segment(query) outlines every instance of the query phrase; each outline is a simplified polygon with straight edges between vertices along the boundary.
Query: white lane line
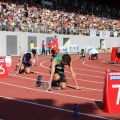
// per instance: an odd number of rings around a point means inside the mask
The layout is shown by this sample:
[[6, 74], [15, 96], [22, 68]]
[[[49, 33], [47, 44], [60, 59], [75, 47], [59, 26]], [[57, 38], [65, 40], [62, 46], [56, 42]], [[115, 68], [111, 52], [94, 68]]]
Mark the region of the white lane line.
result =
[[65, 94], [63, 94], [55, 92], [42, 90], [35, 89], [27, 87], [15, 85], [16, 84], [11, 84], [3, 82], [0, 82], [2, 84], [10, 86], [14, 86], [14, 87], [26, 89], [36, 91], [40, 91], [46, 93], [58, 95], [68, 97], [75, 98], [88, 100], [95, 101], [101, 101], [101, 100], [89, 98], [82, 97], [76, 96]]
[[[82, 70], [95, 72], [102, 73], [106, 73], [104, 72], [93, 70], [83, 69], [74, 67], [72, 68]], [[74, 61], [76, 60], [78, 59], [74, 59]], [[84, 61], [85, 62], [84, 60], [82, 63], [82, 65]]]
[[[36, 81], [36, 79], [34, 79], [26, 77], [16, 75], [10, 74], [9, 75], [16, 77], [27, 79], [31, 80]], [[89, 90], [88, 89], [90, 90], [101, 91], [103, 90], [97, 89], [88, 88], [84, 87], [79, 87], [82, 88]], [[44, 82], [48, 82], [43, 80], [42, 80]], [[73, 85], [69, 85], [67, 86], [71, 86]], [[72, 87], [75, 88], [75, 86]]]
[[[104, 77], [92, 75], [90, 75], [78, 73], [75, 72], [75, 74], [87, 76], [95, 77], [104, 78]], [[49, 69], [49, 67], [42, 66], [44, 65], [42, 64], [49, 61], [43, 61], [45, 62], [41, 62], [40, 65], [40, 66], [44, 68]], [[65, 72], [70, 73], [72, 72], [65, 71]]]
[[[97, 82], [92, 80], [88, 80], [82, 79], [77, 78], [77, 80], [83, 81], [90, 82], [97, 84], [103, 84], [103, 82]], [[10, 74], [9, 75], [22, 78], [33, 80], [36, 80], [37, 78], [36, 76], [36, 79], [34, 79], [30, 78], [17, 75], [13, 74], [8, 73]], [[51, 75], [49, 74], [39, 72], [35, 72], [38, 73], [37, 76], [40, 74], [42, 74], [47, 76]], [[65, 77], [68, 79], [74, 79], [71, 77], [72, 78], [68, 77]]]
[[84, 69], [74, 67], [72, 68], [77, 69], [85, 71], [95, 72], [102, 73], [106, 73], [104, 72], [94, 70]]
[[[95, 77], [104, 78], [104, 77], [92, 75], [85, 74], [77, 73], [75, 71], [75, 74], [79, 75], [88, 76]], [[65, 72], [70, 73], [72, 72], [65, 71]]]
[[93, 83], [98, 84], [104, 84], [104, 82], [98, 82], [90, 80], [80, 79], [77, 78], [78, 81], [82, 81], [86, 82], [84, 81]]
[[[93, 89], [91, 88], [81, 87], [79, 88], [89, 90], [102, 91], [103, 93], [103, 90]], [[66, 85], [69, 87], [75, 88], [77, 86]]]
[[[19, 99], [12, 98], [4, 96], [0, 96], [2, 98], [3, 98], [16, 101], [29, 104], [36, 105], [36, 106], [40, 106], [48, 108], [57, 110], [71, 113], [74, 113], [74, 111], [61, 108], [59, 108], [51, 106], [46, 105], [33, 102], [23, 100]], [[82, 115], [92, 117], [103, 119], [108, 120], [110, 120], [110, 118], [106, 118], [99, 116], [97, 116], [93, 115], [80, 112], [77, 113], [80, 115]], [[112, 120], [112, 119], [111, 118], [111, 120]]]
[[91, 65], [85, 64], [86, 61], [83, 61], [82, 64], [86, 66], [92, 67], [93, 68], [97, 68], [106, 70], [107, 68], [96, 67]]

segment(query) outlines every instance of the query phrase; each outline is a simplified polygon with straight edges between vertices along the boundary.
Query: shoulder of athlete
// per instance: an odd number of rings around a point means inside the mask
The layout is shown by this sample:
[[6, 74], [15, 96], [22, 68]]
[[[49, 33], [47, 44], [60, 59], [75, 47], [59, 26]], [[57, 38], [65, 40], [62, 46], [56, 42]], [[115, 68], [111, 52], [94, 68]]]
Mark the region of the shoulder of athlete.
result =
[[53, 66], [56, 66], [57, 64], [57, 62], [55, 58], [53, 58], [52, 63]]

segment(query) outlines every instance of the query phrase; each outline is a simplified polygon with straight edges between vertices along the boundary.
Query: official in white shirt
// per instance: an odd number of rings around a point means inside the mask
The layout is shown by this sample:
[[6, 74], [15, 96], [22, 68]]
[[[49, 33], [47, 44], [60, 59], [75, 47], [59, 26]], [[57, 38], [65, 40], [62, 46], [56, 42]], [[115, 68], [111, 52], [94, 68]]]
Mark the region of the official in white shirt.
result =
[[98, 53], [97, 49], [93, 48], [90, 50], [90, 54], [92, 56], [88, 58], [92, 60], [98, 59]]

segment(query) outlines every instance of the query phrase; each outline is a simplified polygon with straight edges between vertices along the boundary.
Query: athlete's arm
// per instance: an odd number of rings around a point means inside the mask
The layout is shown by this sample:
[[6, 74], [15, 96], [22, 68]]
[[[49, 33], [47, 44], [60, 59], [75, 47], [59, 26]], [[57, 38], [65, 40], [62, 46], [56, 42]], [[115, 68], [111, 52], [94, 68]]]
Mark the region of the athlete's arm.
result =
[[55, 67], [57, 64], [56, 59], [53, 59], [52, 62], [51, 70], [50, 79], [49, 85], [47, 89], [47, 91], [51, 90], [51, 86], [53, 78], [55, 71]]
[[38, 62], [38, 52], [36, 50], [36, 59]]
[[31, 55], [31, 59], [30, 60], [33, 72], [35, 71], [33, 59], [33, 53], [31, 52], [30, 51]]
[[16, 72], [16, 74], [18, 74], [20, 70], [22, 63], [22, 61], [24, 53], [23, 51], [20, 55], [19, 64], [18, 63], [18, 68]]
[[36, 61], [35, 64], [38, 65], [38, 52], [36, 50], [36, 54], [35, 57]]
[[75, 73], [72, 66], [72, 62], [70, 62], [70, 66], [69, 67], [74, 81], [76, 86], [76, 89], [78, 89], [78, 86]]

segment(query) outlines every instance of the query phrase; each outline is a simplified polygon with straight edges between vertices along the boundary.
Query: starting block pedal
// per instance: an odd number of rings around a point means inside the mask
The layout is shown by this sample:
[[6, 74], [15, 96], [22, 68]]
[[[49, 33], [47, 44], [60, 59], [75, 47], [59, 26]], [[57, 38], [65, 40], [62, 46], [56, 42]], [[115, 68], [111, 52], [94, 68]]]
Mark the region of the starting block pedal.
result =
[[53, 89], [57, 90], [61, 90], [61, 87], [59, 86], [52, 86]]

